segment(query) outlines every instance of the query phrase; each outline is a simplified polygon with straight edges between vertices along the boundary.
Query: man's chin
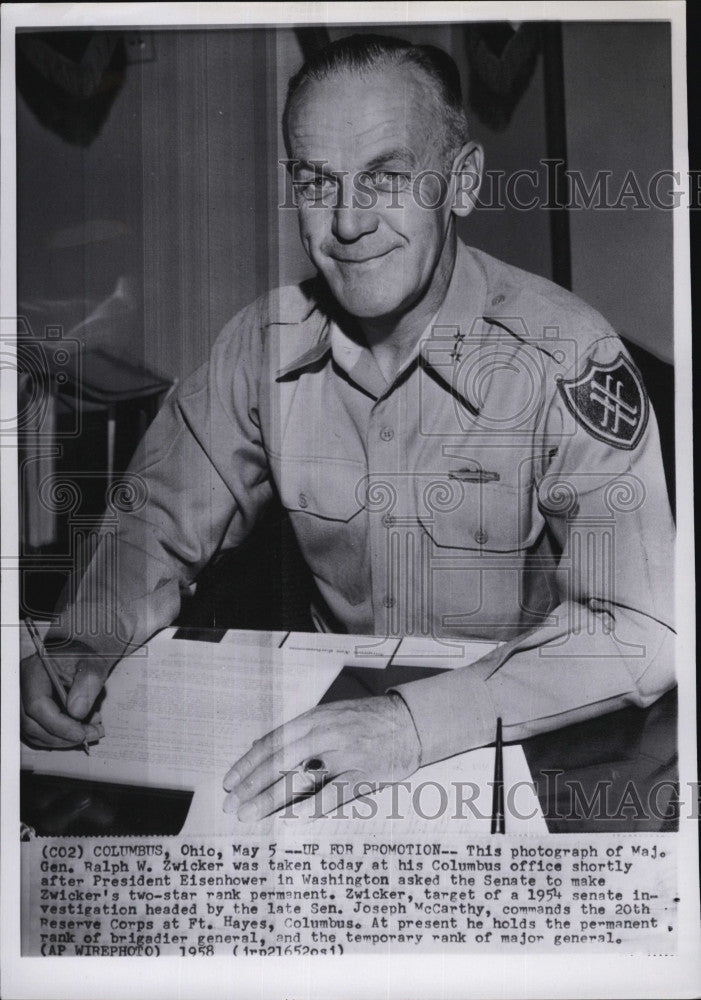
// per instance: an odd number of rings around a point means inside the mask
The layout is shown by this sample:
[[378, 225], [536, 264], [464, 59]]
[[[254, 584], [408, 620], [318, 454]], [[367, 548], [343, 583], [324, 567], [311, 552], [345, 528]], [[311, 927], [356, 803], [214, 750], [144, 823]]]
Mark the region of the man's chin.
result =
[[396, 295], [390, 296], [386, 294], [374, 296], [361, 289], [350, 292], [346, 289], [338, 290], [332, 287], [331, 292], [336, 300], [348, 314], [358, 319], [377, 320], [394, 316], [401, 315], [404, 302]]

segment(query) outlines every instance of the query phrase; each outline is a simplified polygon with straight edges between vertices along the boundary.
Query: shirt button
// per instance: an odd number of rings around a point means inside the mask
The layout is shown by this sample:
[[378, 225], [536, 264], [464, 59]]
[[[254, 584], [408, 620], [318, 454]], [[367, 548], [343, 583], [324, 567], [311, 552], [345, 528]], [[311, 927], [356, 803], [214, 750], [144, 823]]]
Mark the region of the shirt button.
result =
[[389, 609], [393, 608], [395, 606], [396, 602], [395, 598], [391, 596], [387, 595], [383, 601], [384, 606]]
[[479, 530], [474, 534], [474, 538], [477, 543], [481, 545], [486, 543], [488, 540], [488, 535], [486, 531]]
[[494, 306], [501, 304], [505, 299], [505, 297], [503, 294], [499, 294], [494, 297], [491, 304]]
[[309, 503], [308, 498], [304, 492], [300, 492], [298, 499], [298, 503], [301, 508], [307, 508]]
[[385, 514], [382, 519], [382, 522], [385, 527], [390, 527], [394, 525], [395, 519], [393, 515], [389, 514]]
[[387, 442], [392, 440], [394, 436], [394, 430], [390, 427], [383, 427], [380, 432], [380, 436], [383, 441]]

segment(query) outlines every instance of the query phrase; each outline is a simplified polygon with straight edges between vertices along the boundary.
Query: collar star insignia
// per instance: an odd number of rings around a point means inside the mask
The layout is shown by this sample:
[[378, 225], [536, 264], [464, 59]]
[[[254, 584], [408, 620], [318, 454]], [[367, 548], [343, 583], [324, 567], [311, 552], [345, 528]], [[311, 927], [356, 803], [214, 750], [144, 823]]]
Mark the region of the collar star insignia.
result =
[[450, 356], [453, 361], [459, 361], [461, 357], [461, 353], [464, 339], [465, 339], [465, 335], [458, 328], [454, 336], [454, 344]]

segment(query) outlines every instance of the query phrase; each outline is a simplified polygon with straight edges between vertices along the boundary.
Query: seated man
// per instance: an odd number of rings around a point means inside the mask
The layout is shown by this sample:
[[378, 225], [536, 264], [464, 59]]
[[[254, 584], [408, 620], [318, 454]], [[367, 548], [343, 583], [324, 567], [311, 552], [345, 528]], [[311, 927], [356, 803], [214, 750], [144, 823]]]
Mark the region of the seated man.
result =
[[329, 46], [291, 79], [283, 122], [303, 244], [318, 273], [314, 281], [272, 292], [242, 311], [222, 331], [207, 362], [169, 399], [142, 443], [131, 470], [142, 478], [143, 494], [115, 524], [105, 523], [102, 542], [52, 636], [75, 652], [63, 667], [70, 687], [66, 714], [53, 702], [49, 680], [34, 657], [22, 664], [24, 735], [38, 746], [67, 746], [97, 735], [86, 719], [112, 665], [176, 618], [182, 593], [215, 554], [244, 540], [277, 489], [315, 581], [314, 619], [320, 629], [382, 636], [419, 635], [504, 640], [474, 665], [407, 684], [376, 698], [321, 706], [262, 739], [228, 772], [225, 807], [250, 820], [282, 807], [289, 792], [280, 774], [319, 757], [326, 767], [322, 809], [334, 804], [341, 784], [404, 779], [423, 764], [493, 741], [497, 716], [512, 741], [631, 705], [647, 706], [674, 684], [671, 574], [673, 533], [654, 416], [636, 368], [604, 319], [565, 290], [461, 244], [455, 221], [473, 211], [482, 167], [482, 149], [468, 137], [457, 69], [444, 52], [387, 38], [353, 35]]

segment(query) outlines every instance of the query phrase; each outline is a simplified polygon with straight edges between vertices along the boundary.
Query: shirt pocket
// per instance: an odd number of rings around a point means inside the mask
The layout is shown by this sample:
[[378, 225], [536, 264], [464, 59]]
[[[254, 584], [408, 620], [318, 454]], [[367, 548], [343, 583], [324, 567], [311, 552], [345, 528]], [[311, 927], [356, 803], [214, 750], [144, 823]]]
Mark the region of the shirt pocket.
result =
[[291, 460], [271, 458], [271, 466], [282, 504], [287, 511], [305, 560], [317, 580], [323, 581], [352, 605], [356, 606], [368, 598], [370, 589], [368, 556], [367, 515], [363, 500], [367, 470], [357, 464], [334, 459]]
[[348, 522], [364, 508], [363, 497], [366, 475], [365, 470], [355, 463], [323, 458], [308, 460], [272, 459], [273, 472], [283, 506], [291, 513], [299, 512], [311, 517], [340, 522]]
[[[493, 639], [509, 639], [537, 621], [541, 610], [551, 604], [547, 588], [540, 594], [543, 587], [540, 570], [534, 575], [531, 565], [546, 523], [535, 505], [534, 492], [528, 487], [519, 488], [500, 483], [447, 482], [434, 484], [433, 496], [424, 489], [417, 501], [417, 515], [425, 541], [433, 616], [442, 632], [449, 634], [453, 631]], [[534, 587], [539, 593], [533, 598]]]
[[499, 483], [477, 483], [446, 480], [445, 484], [437, 483], [432, 492], [424, 489], [421, 497], [417, 499], [418, 520], [424, 530], [437, 548], [456, 549], [475, 552], [516, 553], [529, 550], [536, 544], [546, 524], [538, 509], [536, 493], [528, 486], [517, 487]]

